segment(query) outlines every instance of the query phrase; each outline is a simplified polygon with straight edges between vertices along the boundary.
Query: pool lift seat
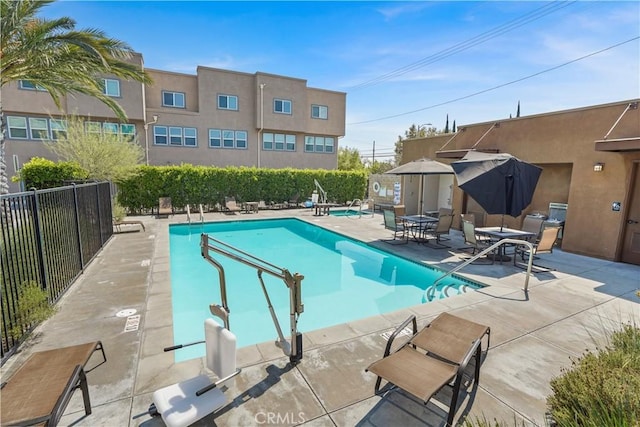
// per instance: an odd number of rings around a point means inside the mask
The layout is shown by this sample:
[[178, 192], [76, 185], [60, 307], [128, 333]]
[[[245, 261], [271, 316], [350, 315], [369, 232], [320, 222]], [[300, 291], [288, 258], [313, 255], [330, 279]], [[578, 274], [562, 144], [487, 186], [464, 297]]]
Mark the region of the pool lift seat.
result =
[[[229, 319], [230, 310], [227, 302], [226, 283], [224, 270], [221, 264], [211, 256], [211, 251], [228, 257], [256, 269], [258, 278], [268, 306], [269, 311], [278, 335], [275, 345], [281, 349], [289, 358], [291, 365], [297, 365], [303, 357], [303, 347], [302, 334], [296, 330], [299, 316], [304, 310], [301, 295], [301, 287], [304, 276], [298, 273], [291, 274], [287, 269], [281, 268], [221, 241], [202, 233], [201, 238], [201, 256], [218, 270], [222, 304], [210, 304], [210, 312], [222, 320], [226, 329], [230, 330]], [[283, 280], [289, 290], [290, 300], [290, 342], [285, 338], [262, 277], [264, 272]]]
[[163, 420], [168, 427], [185, 427], [218, 410], [228, 402], [223, 390], [225, 384], [242, 371], [236, 367], [236, 336], [226, 328], [220, 325], [213, 318], [209, 318], [204, 321], [205, 340], [165, 348], [164, 351], [171, 351], [192, 345], [206, 343], [206, 367], [218, 376], [218, 381], [212, 382], [208, 376], [203, 374], [160, 389], [154, 392], [152, 397], [153, 401], [149, 409], [150, 415], [161, 415]]

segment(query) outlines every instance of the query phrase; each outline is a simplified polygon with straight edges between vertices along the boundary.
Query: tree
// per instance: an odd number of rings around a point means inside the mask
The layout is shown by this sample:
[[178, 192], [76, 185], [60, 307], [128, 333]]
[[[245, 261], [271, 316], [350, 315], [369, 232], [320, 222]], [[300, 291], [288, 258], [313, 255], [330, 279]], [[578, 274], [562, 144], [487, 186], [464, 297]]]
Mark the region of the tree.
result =
[[364, 165], [362, 163], [360, 154], [358, 149], [345, 147], [340, 147], [338, 153], [338, 170], [359, 170], [364, 168]]
[[405, 131], [405, 136], [403, 137], [399, 135], [397, 140], [395, 144], [395, 164], [400, 164], [402, 157], [402, 145], [405, 140], [412, 139], [428, 137], [436, 135], [441, 132], [435, 127], [429, 127], [417, 126], [416, 124], [412, 124], [409, 129]]
[[90, 179], [103, 180], [117, 182], [131, 177], [135, 172], [136, 166], [142, 162], [144, 155], [142, 146], [135, 141], [124, 139], [121, 135], [102, 132], [86, 132], [85, 121], [81, 118], [73, 116], [66, 119], [66, 132], [61, 133], [57, 140], [50, 140], [45, 142], [46, 146], [62, 160], [76, 163], [87, 172]]
[[[57, 106], [61, 108], [61, 98], [70, 93], [81, 93], [98, 99], [109, 107], [122, 121], [126, 121], [125, 111], [115, 100], [104, 93], [104, 83], [101, 76], [109, 75], [150, 84], [151, 79], [140, 66], [127, 61], [132, 57], [133, 50], [125, 43], [116, 39], [107, 37], [102, 31], [95, 29], [75, 30], [75, 21], [67, 17], [49, 20], [36, 17], [41, 8], [53, 2], [53, 0], [0, 0], [0, 87], [12, 81], [25, 80], [45, 89], [50, 95]], [[0, 103], [0, 195], [8, 192], [4, 139], [5, 125]]]
[[386, 161], [382, 162], [378, 161], [374, 161], [369, 169], [369, 173], [372, 174], [381, 174], [386, 172], [394, 168], [394, 164], [390, 161]]
[[518, 101], [517, 108], [516, 117], [520, 117], [520, 101]]
[[446, 118], [446, 122], [444, 130], [444, 133], [449, 133], [449, 118], [447, 113]]

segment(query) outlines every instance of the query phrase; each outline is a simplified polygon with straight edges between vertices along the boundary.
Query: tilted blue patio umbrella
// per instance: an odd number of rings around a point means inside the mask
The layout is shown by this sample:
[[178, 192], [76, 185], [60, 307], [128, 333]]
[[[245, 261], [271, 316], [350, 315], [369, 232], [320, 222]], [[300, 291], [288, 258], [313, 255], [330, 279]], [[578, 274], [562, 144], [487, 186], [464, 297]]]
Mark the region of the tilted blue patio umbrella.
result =
[[469, 151], [462, 159], [451, 164], [453, 168], [459, 187], [471, 197], [489, 214], [503, 214], [502, 228], [505, 214], [516, 218], [530, 204], [542, 170], [537, 166], [523, 161], [507, 153], [487, 153], [475, 151]]

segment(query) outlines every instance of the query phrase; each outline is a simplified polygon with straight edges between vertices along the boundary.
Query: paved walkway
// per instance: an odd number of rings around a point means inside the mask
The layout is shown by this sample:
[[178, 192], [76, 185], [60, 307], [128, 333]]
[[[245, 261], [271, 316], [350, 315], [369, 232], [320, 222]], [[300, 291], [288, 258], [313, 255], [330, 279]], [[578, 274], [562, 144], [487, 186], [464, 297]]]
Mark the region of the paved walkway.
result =
[[[420, 327], [440, 312], [446, 311], [491, 326], [491, 347], [482, 366], [479, 386], [464, 396], [456, 418], [503, 420], [509, 425], [544, 425], [545, 399], [550, 392], [549, 381], [570, 365], [570, 359], [604, 342], [609, 331], [625, 321], [640, 319], [640, 300], [635, 293], [640, 287], [640, 267], [568, 254], [558, 250], [551, 255], [541, 255], [539, 262], [556, 270], [532, 275], [527, 299], [522, 291], [525, 273], [509, 264], [471, 265], [461, 270], [463, 275], [491, 286], [463, 295], [304, 334], [304, 358], [294, 369], [272, 342], [239, 349], [238, 362], [243, 371], [226, 393], [231, 403], [214, 416], [205, 417], [197, 426], [297, 425], [314, 426], [444, 426], [447, 408], [434, 402], [422, 406], [396, 390], [382, 397], [373, 395], [375, 377], [363, 369], [383, 354], [385, 342], [381, 336], [412, 314], [417, 315]], [[61, 301], [59, 312], [37, 329], [33, 337], [2, 368], [3, 379], [8, 377], [31, 352], [102, 339], [109, 361], [87, 374], [94, 413], [84, 416], [79, 392], [75, 394], [60, 424], [78, 426], [163, 426], [162, 420], [146, 415], [152, 392], [164, 386], [205, 372], [201, 358], [174, 364], [172, 355], [161, 350], [173, 344], [168, 237], [168, 223], [186, 221], [185, 214], [161, 220], [143, 216], [147, 231], [116, 234]], [[235, 218], [254, 219], [277, 216], [295, 216], [448, 271], [461, 262], [458, 251], [427, 248], [414, 243], [392, 246], [378, 240], [391, 235], [383, 226], [381, 218], [314, 217], [312, 210], [261, 211], [257, 214], [235, 214]], [[228, 220], [233, 216], [214, 213], [206, 214], [206, 220]], [[131, 320], [123, 310], [135, 310], [140, 317], [138, 326]], [[453, 234], [452, 248], [463, 246], [458, 232]], [[447, 390], [436, 399], [448, 403]]]

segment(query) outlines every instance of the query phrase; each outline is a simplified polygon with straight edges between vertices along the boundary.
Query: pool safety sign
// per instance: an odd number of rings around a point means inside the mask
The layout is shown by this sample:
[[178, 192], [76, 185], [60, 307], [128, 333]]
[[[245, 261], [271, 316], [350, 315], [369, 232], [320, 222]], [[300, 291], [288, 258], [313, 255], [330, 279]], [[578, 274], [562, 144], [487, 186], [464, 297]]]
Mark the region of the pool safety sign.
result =
[[401, 191], [401, 186], [400, 182], [396, 182], [394, 183], [393, 202], [394, 204], [398, 204], [400, 203]]

